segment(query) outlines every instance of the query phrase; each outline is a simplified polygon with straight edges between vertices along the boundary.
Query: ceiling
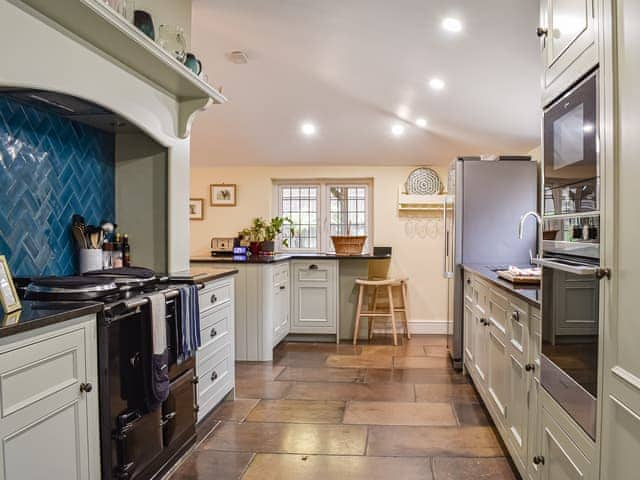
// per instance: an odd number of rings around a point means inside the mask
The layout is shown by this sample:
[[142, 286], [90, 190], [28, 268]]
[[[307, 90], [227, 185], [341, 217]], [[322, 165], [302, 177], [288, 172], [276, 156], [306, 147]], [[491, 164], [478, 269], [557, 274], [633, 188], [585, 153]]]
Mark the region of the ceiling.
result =
[[[539, 144], [540, 97], [538, 40], [535, 34], [538, 15], [537, 0], [193, 0], [192, 49], [201, 60], [211, 83], [223, 87], [229, 103], [212, 107], [197, 117], [193, 127], [191, 159], [194, 165], [396, 165], [447, 164], [454, 156], [497, 153], [526, 153]], [[445, 17], [455, 17], [463, 23], [463, 30], [458, 34], [445, 31], [440, 24]], [[250, 57], [247, 64], [231, 64], [226, 55], [232, 50], [242, 50]], [[309, 138], [301, 134], [300, 127], [307, 120], [317, 125], [317, 133]], [[435, 93], [427, 84], [435, 76], [446, 82], [444, 90]], [[390, 131], [397, 122], [405, 125], [404, 135], [394, 136]], [[427, 120], [426, 128], [418, 128], [414, 123], [419, 116]]]

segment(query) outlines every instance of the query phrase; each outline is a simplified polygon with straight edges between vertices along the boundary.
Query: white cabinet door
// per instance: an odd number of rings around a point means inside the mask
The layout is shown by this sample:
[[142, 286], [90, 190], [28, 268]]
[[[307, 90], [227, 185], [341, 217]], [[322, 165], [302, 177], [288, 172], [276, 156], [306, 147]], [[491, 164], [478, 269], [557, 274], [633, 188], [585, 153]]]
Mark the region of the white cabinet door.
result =
[[526, 466], [529, 480], [539, 480], [541, 471], [541, 465], [533, 463], [533, 457], [539, 454], [541, 450], [539, 431], [540, 413], [540, 366], [541, 340], [541, 321], [540, 310], [532, 307], [530, 311], [529, 320], [529, 348], [530, 368], [534, 368], [529, 373], [530, 377], [528, 397], [528, 418]]
[[487, 385], [488, 372], [488, 368], [487, 364], [488, 360], [488, 333], [489, 325], [488, 320], [479, 312], [473, 312], [473, 325], [474, 337], [473, 341], [474, 347], [474, 365], [475, 375], [478, 381], [478, 389], [485, 389]]
[[[82, 480], [99, 478], [99, 440], [97, 372], [96, 368], [97, 352], [94, 317], [91, 324], [59, 335], [54, 334], [34, 342], [0, 348], [0, 440], [3, 446], [0, 450], [0, 479], [4, 480], [61, 478]], [[82, 387], [91, 382], [91, 389]]]
[[592, 479], [592, 466], [588, 460], [546, 409], [542, 409], [542, 456], [540, 464], [541, 466], [542, 480], [588, 480]]
[[296, 333], [321, 333], [333, 334], [337, 333], [337, 261], [294, 261], [292, 265], [294, 277], [294, 298], [292, 307], [292, 319], [291, 332]]
[[510, 361], [507, 352], [507, 328], [509, 316], [507, 298], [492, 287], [490, 291], [489, 309], [488, 358], [488, 372], [487, 385], [490, 398], [499, 415], [495, 422], [506, 424], [507, 407], [509, 403], [509, 379]]
[[640, 276], [640, 256], [637, 248], [640, 237], [640, 230], [637, 222], [640, 143], [638, 128], [640, 120], [640, 27], [640, 2], [636, 0], [618, 0], [611, 3], [616, 27], [615, 75], [614, 82], [617, 87], [617, 96], [611, 95], [605, 103], [617, 103], [617, 124], [611, 134], [618, 142], [616, 155], [607, 149], [605, 199], [609, 206], [605, 212], [608, 218], [603, 265], [612, 268], [612, 278], [601, 282], [601, 290], [609, 301], [601, 324], [604, 343], [603, 393], [600, 399], [603, 405], [602, 440], [601, 479], [634, 479], [640, 477], [640, 349], [638, 340]]
[[475, 348], [474, 342], [475, 332], [475, 328], [473, 311], [473, 307], [466, 300], [464, 304], [463, 317], [464, 358], [464, 362], [468, 369], [472, 368], [475, 358], [474, 352]]
[[545, 100], [549, 101], [560, 94], [598, 63], [598, 56], [596, 38], [596, 23], [594, 5], [594, 0], [542, 0], [541, 17], [542, 24], [539, 33], [542, 43], [542, 55], [544, 67], [544, 74], [543, 83], [545, 90]]

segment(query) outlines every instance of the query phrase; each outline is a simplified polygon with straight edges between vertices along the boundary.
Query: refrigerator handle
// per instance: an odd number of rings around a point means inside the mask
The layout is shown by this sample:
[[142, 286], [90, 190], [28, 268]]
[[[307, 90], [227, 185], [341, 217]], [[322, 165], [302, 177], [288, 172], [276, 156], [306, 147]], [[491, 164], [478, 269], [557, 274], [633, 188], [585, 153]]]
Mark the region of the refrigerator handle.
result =
[[443, 278], [450, 278], [453, 276], [449, 270], [450, 259], [449, 244], [450, 233], [447, 221], [447, 211], [448, 203], [446, 199], [445, 199], [443, 211], [443, 218], [445, 234], [444, 237], [443, 260]]

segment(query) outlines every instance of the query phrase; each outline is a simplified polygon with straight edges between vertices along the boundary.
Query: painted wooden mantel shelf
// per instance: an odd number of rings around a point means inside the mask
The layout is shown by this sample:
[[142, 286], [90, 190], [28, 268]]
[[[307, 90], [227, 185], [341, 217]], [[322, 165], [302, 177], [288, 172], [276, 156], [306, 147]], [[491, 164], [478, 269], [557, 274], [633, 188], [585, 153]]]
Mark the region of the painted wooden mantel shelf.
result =
[[398, 211], [436, 211], [440, 212], [444, 210], [445, 204], [446, 194], [426, 195], [407, 194], [404, 185], [398, 187]]
[[31, 13], [57, 28], [80, 39], [101, 53], [113, 59], [117, 63], [143, 78], [176, 100], [180, 105], [177, 137], [185, 138], [189, 136], [191, 124], [196, 113], [206, 109], [211, 105], [225, 103], [226, 99], [221, 93], [192, 72], [134, 26], [103, 3], [97, 0], [9, 0], [15, 5]]

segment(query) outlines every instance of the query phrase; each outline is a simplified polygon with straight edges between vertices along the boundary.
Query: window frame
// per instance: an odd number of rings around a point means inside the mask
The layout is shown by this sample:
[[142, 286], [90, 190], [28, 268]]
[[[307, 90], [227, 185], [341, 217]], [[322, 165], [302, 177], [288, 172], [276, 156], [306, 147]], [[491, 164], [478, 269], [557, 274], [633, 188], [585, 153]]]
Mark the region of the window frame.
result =
[[276, 247], [277, 251], [285, 253], [333, 253], [333, 246], [330, 236], [330, 187], [365, 187], [365, 206], [366, 210], [365, 223], [367, 238], [363, 252], [371, 252], [374, 241], [373, 234], [373, 210], [374, 186], [372, 178], [323, 178], [321, 179], [272, 179], [273, 191], [273, 207], [274, 215], [282, 216], [282, 192], [283, 188], [317, 187], [318, 191], [317, 199], [316, 228], [317, 248], [299, 248], [283, 247], [281, 237], [277, 239]]

